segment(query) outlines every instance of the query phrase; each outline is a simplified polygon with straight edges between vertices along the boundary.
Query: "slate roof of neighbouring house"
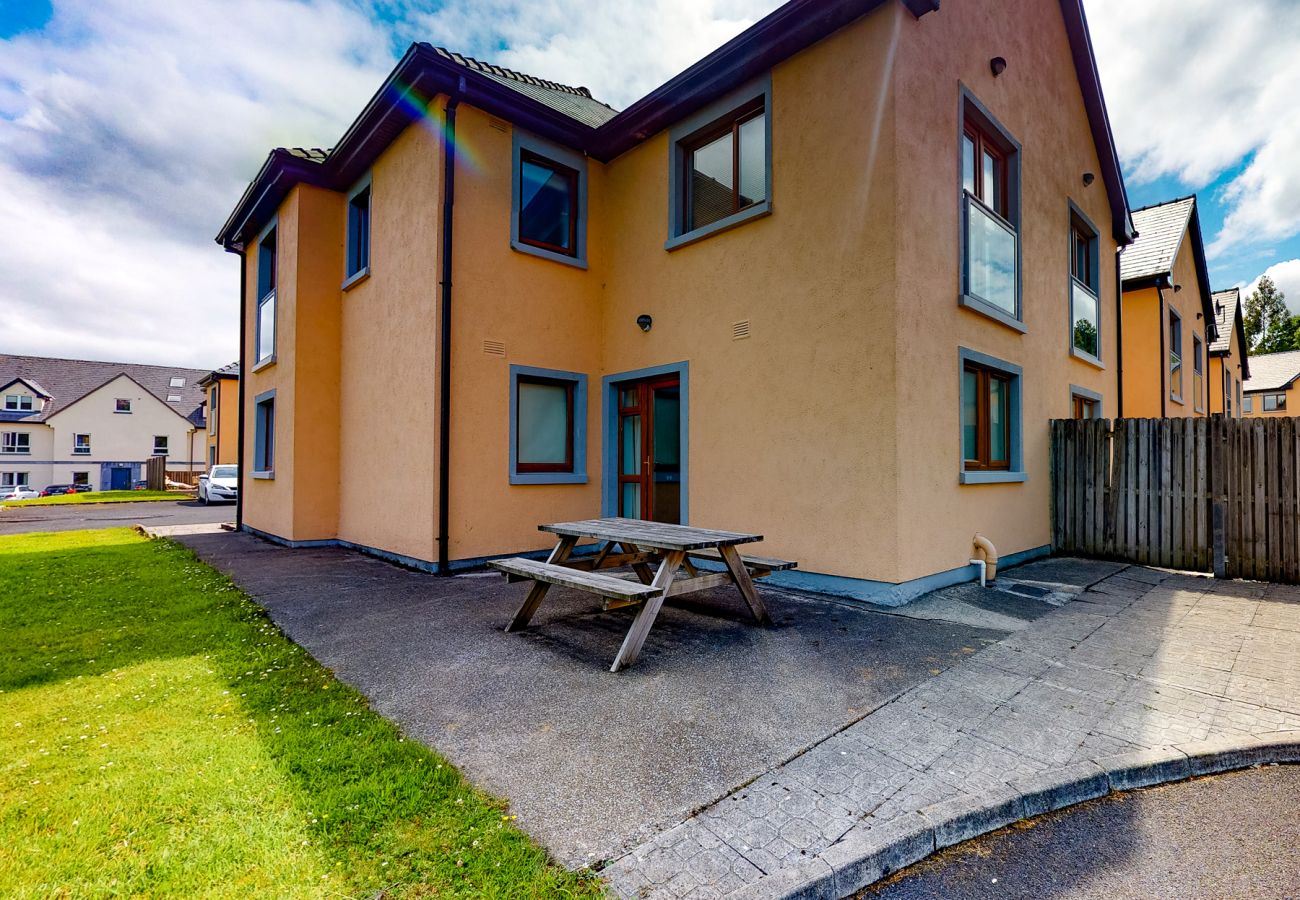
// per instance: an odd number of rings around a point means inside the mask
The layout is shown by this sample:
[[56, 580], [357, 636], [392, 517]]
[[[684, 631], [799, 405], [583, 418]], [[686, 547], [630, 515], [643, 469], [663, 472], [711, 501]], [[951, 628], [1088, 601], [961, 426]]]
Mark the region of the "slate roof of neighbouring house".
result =
[[1243, 382], [1243, 391], [1254, 392], [1283, 389], [1300, 376], [1300, 350], [1249, 356], [1250, 377]]
[[[41, 423], [122, 374], [128, 376], [160, 401], [198, 427], [205, 426], [204, 395], [198, 383], [209, 370], [151, 365], [0, 354], [0, 385], [8, 385], [20, 379], [36, 390], [34, 382], [39, 384], [39, 391], [49, 397], [42, 410], [30, 413], [6, 412], [0, 409], [0, 421]], [[170, 380], [181, 377], [185, 381], [181, 387], [170, 387]], [[169, 401], [168, 396], [179, 395], [180, 401]]]
[[618, 111], [592, 97], [591, 92], [586, 87], [573, 87], [522, 73], [460, 54], [442, 47], [432, 47], [433, 51], [442, 57], [461, 66], [483, 74], [501, 84], [593, 128], [601, 125], [613, 118]]
[[1132, 219], [1139, 236], [1133, 243], [1124, 249], [1121, 255], [1121, 277], [1124, 282], [1170, 273], [1195, 207], [1195, 196], [1189, 196], [1165, 203], [1132, 211]]
[[210, 372], [199, 381], [199, 385], [206, 385], [219, 379], [228, 378], [238, 379], [240, 375], [240, 366], [237, 360]]
[[1232, 288], [1227, 290], [1213, 292], [1216, 328], [1218, 337], [1210, 343], [1209, 348], [1210, 352], [1229, 352], [1232, 334], [1232, 330], [1238, 305], [1240, 301], [1240, 288]]

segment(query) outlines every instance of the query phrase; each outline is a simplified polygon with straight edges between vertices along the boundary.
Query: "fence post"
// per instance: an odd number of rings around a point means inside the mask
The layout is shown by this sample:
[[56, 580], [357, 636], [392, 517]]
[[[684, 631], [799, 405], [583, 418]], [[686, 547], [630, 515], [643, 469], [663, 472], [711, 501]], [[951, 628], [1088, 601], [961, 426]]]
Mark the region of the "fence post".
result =
[[1227, 460], [1225, 450], [1229, 421], [1224, 415], [1215, 415], [1211, 420], [1210, 475], [1211, 484], [1212, 565], [1214, 578], [1223, 579], [1227, 577], [1226, 554], [1226, 490], [1224, 484]]

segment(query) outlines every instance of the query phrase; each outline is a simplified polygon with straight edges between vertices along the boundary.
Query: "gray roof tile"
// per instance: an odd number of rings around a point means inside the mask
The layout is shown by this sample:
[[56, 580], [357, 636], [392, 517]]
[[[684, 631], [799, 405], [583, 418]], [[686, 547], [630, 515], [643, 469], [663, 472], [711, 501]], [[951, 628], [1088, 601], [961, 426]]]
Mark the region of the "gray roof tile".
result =
[[1235, 320], [1240, 299], [1240, 289], [1235, 287], [1227, 290], [1212, 293], [1214, 303], [1217, 338], [1211, 342], [1209, 349], [1210, 353], [1221, 352], [1225, 353], [1229, 351]]
[[[19, 378], [34, 388], [33, 381], [40, 384], [39, 390], [51, 398], [41, 412], [2, 417], [4, 421], [42, 422], [118, 376], [126, 374], [159, 400], [200, 428], [205, 424], [204, 393], [197, 385], [209, 370], [162, 366], [0, 354], [0, 385], [8, 385]], [[185, 379], [183, 386], [176, 388], [169, 386], [173, 377]], [[168, 396], [178, 394], [183, 398], [180, 402], [168, 402]]]
[[434, 51], [449, 61], [482, 74], [503, 85], [593, 128], [599, 126], [616, 115], [617, 110], [593, 98], [587, 88], [570, 86], [529, 75], [481, 61], [440, 47], [434, 47]]
[[1248, 392], [1281, 389], [1300, 376], [1300, 350], [1249, 356], [1250, 377], [1243, 384], [1243, 389]]
[[1155, 276], [1171, 272], [1176, 255], [1186, 232], [1195, 203], [1195, 196], [1189, 196], [1162, 204], [1133, 211], [1132, 218], [1139, 235], [1135, 242], [1124, 249], [1121, 255], [1121, 279], [1127, 281]]

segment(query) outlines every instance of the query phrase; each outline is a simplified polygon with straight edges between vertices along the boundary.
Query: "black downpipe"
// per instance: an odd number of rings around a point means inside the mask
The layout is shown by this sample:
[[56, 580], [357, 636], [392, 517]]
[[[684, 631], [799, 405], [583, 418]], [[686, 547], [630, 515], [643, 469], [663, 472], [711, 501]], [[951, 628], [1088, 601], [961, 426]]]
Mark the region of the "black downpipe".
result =
[[442, 252], [440, 306], [439, 427], [439, 457], [438, 548], [437, 575], [451, 576], [449, 560], [449, 508], [450, 422], [451, 330], [453, 223], [455, 176], [455, 133], [456, 111], [459, 100], [453, 95], [446, 104], [444, 131], [444, 195], [442, 213]]
[[[240, 294], [239, 303], [240, 315], [239, 378], [238, 383], [237, 440], [237, 490], [235, 523], [237, 531], [242, 531], [245, 470], [245, 386], [248, 370], [245, 364], [247, 315], [246, 289], [247, 271], [245, 251], [240, 250], [238, 254], [240, 265]], [[219, 394], [221, 389], [218, 383], [217, 388]]]
[[1116, 350], [1118, 418], [1123, 418], [1124, 414], [1123, 339], [1123, 317], [1121, 267], [1121, 255], [1118, 251], [1115, 255], [1116, 314], [1117, 344]]

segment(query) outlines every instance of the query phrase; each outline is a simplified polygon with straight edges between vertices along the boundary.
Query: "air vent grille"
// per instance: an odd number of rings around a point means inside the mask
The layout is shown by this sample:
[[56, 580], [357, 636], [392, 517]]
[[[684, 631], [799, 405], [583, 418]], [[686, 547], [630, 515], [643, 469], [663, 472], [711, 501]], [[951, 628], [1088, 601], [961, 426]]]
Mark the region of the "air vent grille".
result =
[[506, 353], [506, 348], [503, 342], [491, 340], [483, 340], [483, 352], [486, 354], [504, 357]]
[[732, 334], [733, 340], [740, 340], [750, 338], [750, 321], [746, 319], [733, 323], [732, 328]]

